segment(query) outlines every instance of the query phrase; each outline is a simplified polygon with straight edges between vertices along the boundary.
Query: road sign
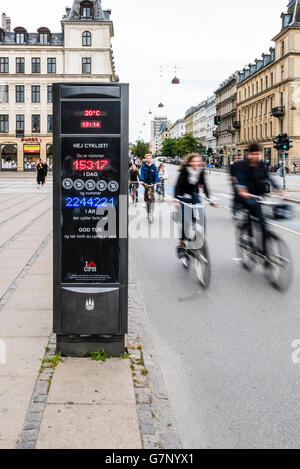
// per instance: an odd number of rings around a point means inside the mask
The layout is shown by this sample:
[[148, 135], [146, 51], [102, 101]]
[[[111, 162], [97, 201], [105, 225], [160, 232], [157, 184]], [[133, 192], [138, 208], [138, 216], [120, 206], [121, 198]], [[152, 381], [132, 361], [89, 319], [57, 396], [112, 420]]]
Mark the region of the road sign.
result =
[[54, 265], [54, 331], [57, 335], [57, 351], [68, 356], [84, 356], [89, 352], [103, 348], [111, 355], [118, 356], [125, 351], [124, 337], [127, 332], [128, 276], [127, 200], [128, 186], [128, 85], [112, 83], [104, 84], [71, 84], [65, 83], [54, 85]]

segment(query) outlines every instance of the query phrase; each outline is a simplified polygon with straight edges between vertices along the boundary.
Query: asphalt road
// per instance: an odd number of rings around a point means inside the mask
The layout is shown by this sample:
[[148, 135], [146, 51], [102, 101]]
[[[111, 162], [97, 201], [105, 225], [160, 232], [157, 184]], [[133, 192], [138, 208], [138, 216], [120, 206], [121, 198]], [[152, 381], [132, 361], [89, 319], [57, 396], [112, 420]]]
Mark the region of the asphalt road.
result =
[[[204, 291], [199, 287], [193, 269], [187, 274], [175, 256], [176, 239], [130, 239], [131, 260], [140, 283], [149, 319], [154, 344], [161, 367], [183, 447], [188, 448], [300, 448], [300, 424], [299, 413], [300, 391], [300, 364], [295, 364], [292, 359], [293, 352], [292, 343], [300, 337], [300, 323], [299, 312], [300, 292], [299, 285], [300, 273], [297, 261], [300, 255], [300, 212], [296, 210], [296, 219], [278, 230], [292, 250], [295, 263], [294, 280], [289, 291], [283, 294], [272, 289], [265, 280], [262, 270], [258, 267], [254, 273], [245, 272], [236, 260], [234, 229], [228, 208], [230, 204], [229, 195], [230, 190], [226, 174], [212, 173], [209, 177], [209, 183], [220, 205], [218, 209], [207, 208], [207, 236], [212, 262], [212, 283], [209, 291]], [[172, 207], [171, 200], [156, 206], [156, 226], [159, 219], [169, 218]], [[169, 173], [169, 194], [176, 179], [178, 168], [167, 166]], [[144, 234], [149, 230], [143, 207], [139, 216], [139, 223]]]

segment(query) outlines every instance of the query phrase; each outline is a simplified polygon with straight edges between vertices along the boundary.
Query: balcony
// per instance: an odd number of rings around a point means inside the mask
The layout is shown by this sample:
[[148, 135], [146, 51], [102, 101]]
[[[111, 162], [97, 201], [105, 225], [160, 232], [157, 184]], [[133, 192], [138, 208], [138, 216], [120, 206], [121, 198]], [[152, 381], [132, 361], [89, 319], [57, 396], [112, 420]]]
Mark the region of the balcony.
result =
[[229, 126], [227, 130], [228, 133], [234, 134], [236, 132], [236, 128], [232, 126]]
[[280, 106], [278, 107], [272, 108], [272, 116], [275, 117], [279, 118], [284, 117], [285, 113], [285, 108], [284, 106]]
[[241, 128], [241, 122], [239, 121], [234, 121], [233, 123], [233, 127], [238, 130]]

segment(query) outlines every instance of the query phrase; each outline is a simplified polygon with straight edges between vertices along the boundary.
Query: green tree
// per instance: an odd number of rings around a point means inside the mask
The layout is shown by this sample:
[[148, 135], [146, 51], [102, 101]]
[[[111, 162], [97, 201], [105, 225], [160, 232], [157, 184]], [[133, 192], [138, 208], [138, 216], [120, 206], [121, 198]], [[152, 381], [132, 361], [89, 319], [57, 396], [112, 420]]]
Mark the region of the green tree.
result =
[[138, 140], [137, 140], [135, 145], [132, 146], [132, 150], [131, 150], [134, 155], [141, 159], [144, 159], [145, 155], [150, 153], [150, 150], [149, 143], [145, 143], [144, 141]]
[[164, 140], [162, 147], [162, 155], [165, 157], [173, 157], [177, 155], [176, 150], [177, 152], [177, 139], [168, 138]]
[[177, 138], [177, 143], [176, 147], [177, 153], [180, 156], [186, 156], [187, 154], [196, 152], [198, 153], [202, 153], [204, 149], [199, 139], [195, 137], [191, 134], [186, 134], [178, 139]]

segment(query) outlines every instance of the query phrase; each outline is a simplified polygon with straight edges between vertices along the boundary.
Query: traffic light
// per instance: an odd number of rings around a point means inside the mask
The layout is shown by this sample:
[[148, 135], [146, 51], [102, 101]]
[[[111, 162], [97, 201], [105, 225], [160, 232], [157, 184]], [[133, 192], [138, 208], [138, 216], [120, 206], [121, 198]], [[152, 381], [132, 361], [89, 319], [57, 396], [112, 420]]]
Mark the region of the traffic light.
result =
[[274, 149], [277, 149], [275, 150], [280, 151], [281, 149], [281, 135], [280, 135], [276, 137], [273, 142], [275, 145], [274, 144]]
[[212, 156], [213, 154], [213, 149], [212, 148], [208, 148], [207, 153], [208, 156]]
[[214, 121], [215, 125], [219, 126], [220, 124], [221, 126], [222, 122], [221, 116], [215, 116]]
[[287, 134], [283, 133], [279, 135], [273, 141], [275, 145], [274, 148], [278, 151], [282, 151], [287, 152], [291, 149], [293, 148], [293, 140], [290, 140]]

